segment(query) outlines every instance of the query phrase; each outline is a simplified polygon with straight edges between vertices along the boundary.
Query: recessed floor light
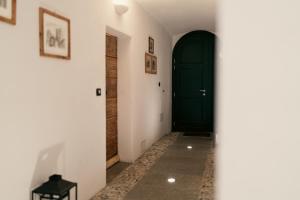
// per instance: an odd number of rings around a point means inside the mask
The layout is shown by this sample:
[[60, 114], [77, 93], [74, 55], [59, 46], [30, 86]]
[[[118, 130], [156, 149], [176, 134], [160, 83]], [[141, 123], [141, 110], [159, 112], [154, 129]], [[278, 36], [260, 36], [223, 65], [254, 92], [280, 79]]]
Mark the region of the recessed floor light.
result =
[[176, 179], [174, 178], [168, 178], [168, 182], [171, 183], [175, 183], [176, 181]]
[[192, 149], [194, 147], [191, 146], [187, 146], [187, 149]]

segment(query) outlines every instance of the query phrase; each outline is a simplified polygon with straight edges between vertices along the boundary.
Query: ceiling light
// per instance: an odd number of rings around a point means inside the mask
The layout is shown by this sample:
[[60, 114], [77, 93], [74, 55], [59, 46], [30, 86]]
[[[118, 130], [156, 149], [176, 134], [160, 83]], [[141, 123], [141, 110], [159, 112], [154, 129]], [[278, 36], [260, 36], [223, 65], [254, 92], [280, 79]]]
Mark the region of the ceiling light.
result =
[[186, 148], [191, 150], [193, 147], [189, 145], [190, 146], [186, 146], [188, 147]]
[[129, 8], [128, 7], [128, 0], [113, 0], [113, 2], [116, 12], [120, 15], [121, 15], [127, 12]]
[[171, 183], [175, 183], [176, 181], [176, 179], [174, 178], [168, 178], [168, 182]]

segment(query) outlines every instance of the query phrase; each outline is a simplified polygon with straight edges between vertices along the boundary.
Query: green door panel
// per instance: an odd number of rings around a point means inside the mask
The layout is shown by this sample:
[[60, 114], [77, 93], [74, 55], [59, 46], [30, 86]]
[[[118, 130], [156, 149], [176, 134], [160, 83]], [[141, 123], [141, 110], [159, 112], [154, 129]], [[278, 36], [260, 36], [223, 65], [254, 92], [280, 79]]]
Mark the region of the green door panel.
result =
[[173, 124], [173, 131], [182, 131], [189, 132], [187, 131], [204, 132], [213, 132], [214, 122], [214, 75], [215, 53], [215, 36], [211, 33], [204, 31], [195, 31], [186, 35], [179, 40], [174, 49], [173, 54], [173, 112], [172, 116]]

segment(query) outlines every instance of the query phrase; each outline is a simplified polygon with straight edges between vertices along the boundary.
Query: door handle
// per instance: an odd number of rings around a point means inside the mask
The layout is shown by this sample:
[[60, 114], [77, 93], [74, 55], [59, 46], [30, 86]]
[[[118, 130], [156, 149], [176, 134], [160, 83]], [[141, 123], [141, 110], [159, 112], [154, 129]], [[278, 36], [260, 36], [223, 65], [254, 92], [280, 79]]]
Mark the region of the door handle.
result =
[[206, 91], [207, 90], [203, 89], [199, 91], [202, 92], [206, 93]]

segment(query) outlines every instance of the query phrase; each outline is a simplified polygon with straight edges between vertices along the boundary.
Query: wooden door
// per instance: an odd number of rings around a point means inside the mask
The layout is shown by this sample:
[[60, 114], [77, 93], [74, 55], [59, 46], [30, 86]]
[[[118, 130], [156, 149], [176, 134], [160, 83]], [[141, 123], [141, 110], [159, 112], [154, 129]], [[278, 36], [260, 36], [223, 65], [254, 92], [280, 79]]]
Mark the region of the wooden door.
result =
[[106, 35], [106, 135], [106, 146], [107, 154], [106, 152], [107, 160], [107, 168], [119, 161], [118, 152], [118, 138], [117, 115], [118, 117], [117, 110], [117, 37], [112, 36], [110, 35]]
[[175, 46], [173, 54], [173, 131], [196, 132], [213, 132], [214, 110], [214, 72], [215, 36], [209, 32], [201, 31], [195, 31], [184, 36]]

